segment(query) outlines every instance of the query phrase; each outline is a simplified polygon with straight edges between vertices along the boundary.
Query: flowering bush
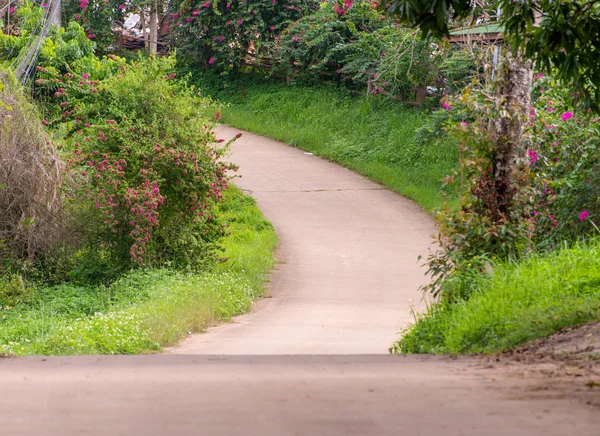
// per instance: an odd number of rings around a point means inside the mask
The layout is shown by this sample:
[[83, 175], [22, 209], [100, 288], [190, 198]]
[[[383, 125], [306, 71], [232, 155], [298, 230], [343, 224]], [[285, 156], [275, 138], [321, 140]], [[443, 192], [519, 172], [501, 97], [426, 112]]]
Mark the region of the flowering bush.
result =
[[[356, 0], [344, 2], [332, 1], [322, 3], [318, 11], [293, 23], [271, 44], [270, 55], [274, 57], [279, 72], [291, 75], [310, 75], [316, 73], [333, 76], [337, 75], [341, 84], [342, 74], [350, 79], [349, 85], [359, 85], [360, 89], [369, 82], [371, 95], [389, 94], [405, 98], [408, 89], [430, 85], [443, 86], [442, 76], [458, 80], [464, 78], [464, 70], [470, 71], [472, 64], [468, 59], [460, 59], [456, 56], [447, 56], [447, 51], [434, 41], [421, 39], [415, 30], [401, 27], [397, 22], [378, 10], [378, 2]], [[462, 67], [462, 74], [456, 74], [458, 67]]]
[[61, 9], [61, 14], [65, 21], [75, 21], [83, 27], [87, 38], [94, 41], [98, 50], [103, 53], [111, 52], [115, 50], [115, 36], [112, 31], [112, 26], [114, 21], [123, 21], [125, 9], [121, 8], [123, 2], [119, 0], [68, 0], [63, 2]]
[[428, 259], [429, 272], [434, 279], [428, 290], [461, 298], [468, 297], [477, 281], [473, 277], [488, 269], [491, 258], [518, 258], [531, 252], [555, 248], [558, 242], [572, 242], [599, 230], [594, 220], [600, 215], [600, 181], [597, 176], [600, 169], [600, 118], [589, 109], [583, 109], [578, 106], [578, 95], [552, 78], [539, 73], [534, 84], [534, 97], [525, 128], [523, 147], [517, 151], [515, 168], [508, 183], [507, 195], [512, 199], [509, 214], [498, 217], [493, 186], [499, 182], [493, 178], [493, 120], [497, 115], [493, 98], [484, 90], [475, 91], [469, 86], [459, 98], [449, 99], [442, 104], [447, 120], [446, 131], [457, 144], [460, 156], [459, 165], [446, 179], [448, 192], [453, 188], [460, 196], [458, 208], [448, 206], [437, 215], [440, 223], [439, 251]]
[[580, 109], [572, 105], [577, 102], [578, 95], [570, 93], [567, 88], [561, 86], [551, 77], [541, 74], [536, 77], [534, 91], [537, 96], [530, 113], [530, 122], [528, 126], [528, 158], [534, 178], [535, 197], [533, 214], [536, 240], [540, 243], [555, 243], [563, 239], [572, 239], [584, 236], [589, 232], [595, 230], [594, 222], [600, 215], [600, 180], [597, 176], [600, 172], [600, 118], [589, 109]]
[[173, 21], [171, 29], [174, 44], [178, 50], [178, 54], [190, 64], [200, 65], [210, 68], [224, 69], [230, 66], [238, 68], [253, 43], [256, 51], [264, 43], [273, 39], [287, 24], [298, 19], [308, 11], [317, 8], [319, 2], [315, 0], [269, 0], [261, 1], [239, 0], [215, 0], [202, 2], [192, 2], [184, 1], [173, 9], [172, 14]]
[[221, 160], [227, 149], [213, 146], [216, 141], [211, 131], [213, 125], [198, 114], [205, 103], [173, 80], [174, 57], [139, 61], [131, 65], [116, 57], [110, 56], [99, 62], [109, 65], [100, 71], [115, 69], [120, 73], [95, 81], [88, 73], [72, 72], [61, 74], [54, 68], [39, 67], [37, 84], [57, 101], [60, 111], [55, 118], [47, 122], [49, 126], [65, 134], [69, 168], [74, 172], [75, 188], [69, 193], [73, 204], [85, 218], [85, 231], [91, 244], [96, 248], [105, 249], [109, 257], [124, 262], [159, 264], [171, 263], [174, 267], [201, 268], [212, 254], [212, 246], [223, 231], [212, 211], [214, 202], [220, 199], [229, 179], [227, 173], [233, 166]]

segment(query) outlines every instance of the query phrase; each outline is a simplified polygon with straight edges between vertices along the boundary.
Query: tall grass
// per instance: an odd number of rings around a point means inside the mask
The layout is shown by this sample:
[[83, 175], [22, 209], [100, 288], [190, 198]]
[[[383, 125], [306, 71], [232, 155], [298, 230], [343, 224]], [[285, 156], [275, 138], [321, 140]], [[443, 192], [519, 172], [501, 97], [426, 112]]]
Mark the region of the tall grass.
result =
[[346, 166], [391, 189], [414, 200], [427, 210], [432, 211], [442, 204], [442, 179], [457, 162], [457, 153], [454, 146], [446, 142], [430, 141], [417, 136], [418, 129], [428, 123], [430, 112], [413, 108], [382, 98], [369, 98], [354, 96], [330, 86], [304, 85], [287, 86], [281, 83], [238, 83], [234, 81], [223, 91], [211, 93], [220, 107], [223, 122], [232, 126], [270, 137], [303, 149]]
[[31, 291], [27, 300], [12, 307], [0, 308], [0, 354], [30, 355], [71, 354], [133, 354], [158, 350], [162, 347], [172, 345], [190, 332], [200, 332], [215, 322], [225, 320], [249, 310], [254, 299], [262, 293], [266, 277], [274, 262], [273, 251], [277, 242], [275, 233], [269, 222], [265, 221], [253, 199], [232, 188], [227, 193], [220, 207], [222, 216], [229, 224], [229, 235], [222, 240], [222, 262], [206, 273], [188, 273], [165, 270], [139, 270], [131, 272], [108, 287], [88, 287], [65, 284], [49, 287], [39, 287]]
[[531, 340], [549, 335], [561, 328], [600, 319], [600, 240], [582, 242], [571, 248], [565, 248], [549, 254], [537, 254], [522, 262], [511, 262], [497, 266], [492, 276], [481, 281], [479, 289], [469, 300], [450, 305], [442, 303], [435, 305], [416, 322], [393, 347], [395, 352], [418, 353], [473, 353], [502, 351]]

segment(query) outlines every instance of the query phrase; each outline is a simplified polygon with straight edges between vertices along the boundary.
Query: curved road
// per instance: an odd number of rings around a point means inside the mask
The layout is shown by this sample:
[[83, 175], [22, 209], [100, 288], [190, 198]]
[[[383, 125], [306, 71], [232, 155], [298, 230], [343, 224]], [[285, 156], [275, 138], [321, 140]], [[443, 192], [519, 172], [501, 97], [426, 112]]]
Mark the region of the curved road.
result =
[[[520, 377], [506, 376], [496, 362], [462, 359], [383, 355], [397, 336], [398, 330], [411, 320], [410, 309], [420, 296], [416, 289], [424, 278], [415, 258], [427, 251], [434, 222], [414, 204], [345, 169], [270, 140], [246, 133], [234, 146], [234, 161], [240, 164], [243, 177], [237, 184], [254, 194], [266, 216], [275, 224], [280, 237], [279, 261], [270, 286], [271, 298], [263, 299], [252, 313], [189, 339], [170, 352], [178, 355], [0, 358], [0, 436], [47, 436], [284, 435], [531, 436], [598, 435], [600, 412], [553, 388], [555, 382], [539, 376], [540, 370], [518, 368]], [[584, 376], [567, 380], [569, 385], [587, 392]], [[229, 137], [238, 131], [224, 127], [219, 133]]]
[[[414, 203], [353, 172], [289, 146], [249, 133], [245, 133], [233, 145], [232, 161], [239, 165], [241, 177], [236, 184], [257, 199], [260, 208], [275, 227], [281, 242], [277, 255], [279, 263], [271, 278], [269, 297], [259, 302], [252, 313], [238, 318], [233, 324], [219, 326], [206, 333], [189, 338], [170, 352], [187, 354], [384, 354], [398, 336], [398, 332], [412, 320], [411, 307], [420, 301], [421, 295], [417, 290], [424, 281], [424, 270], [417, 263], [417, 256], [427, 254], [435, 222]], [[228, 140], [240, 130], [222, 126], [216, 134]]]

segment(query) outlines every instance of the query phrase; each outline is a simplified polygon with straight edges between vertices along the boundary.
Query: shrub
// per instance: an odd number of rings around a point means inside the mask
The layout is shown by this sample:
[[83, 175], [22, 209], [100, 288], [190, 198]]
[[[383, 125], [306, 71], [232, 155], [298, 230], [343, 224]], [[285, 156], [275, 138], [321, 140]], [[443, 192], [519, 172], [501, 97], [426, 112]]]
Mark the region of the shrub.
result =
[[181, 2], [174, 10], [172, 32], [173, 43], [177, 47], [179, 56], [189, 64], [222, 70], [230, 67], [239, 68], [252, 45], [258, 50], [262, 44], [272, 40], [287, 24], [298, 19], [305, 13], [317, 7], [319, 1], [293, 0], [263, 1], [230, 0], [226, 1], [208, 1], [198, 4], [186, 1]]
[[578, 94], [572, 94], [551, 77], [540, 74], [535, 82], [534, 90], [537, 95], [530, 114], [530, 123], [527, 130], [529, 147], [527, 159], [533, 173], [534, 203], [533, 217], [536, 243], [544, 245], [555, 245], [560, 241], [566, 239], [572, 241], [597, 230], [594, 223], [600, 216], [600, 181], [597, 176], [600, 171], [600, 118], [590, 110], [578, 108], [572, 103], [577, 103]]
[[52, 95], [59, 104], [61, 114], [48, 124], [66, 135], [67, 140], [66, 152], [69, 168], [73, 172], [74, 186], [69, 193], [72, 206], [85, 224], [88, 243], [107, 263], [169, 265], [179, 268], [201, 269], [212, 255], [214, 244], [222, 233], [222, 228], [213, 212], [213, 204], [220, 199], [229, 179], [227, 171], [235, 168], [221, 159], [227, 151], [227, 147], [214, 147], [216, 140], [211, 132], [213, 124], [198, 114], [206, 103], [173, 79], [174, 57], [142, 60], [130, 65], [111, 55], [98, 62], [108, 65], [96, 71], [114, 70], [120, 73], [92, 81], [93, 76], [73, 70], [62, 75], [54, 68], [39, 67], [38, 85], [46, 95]]

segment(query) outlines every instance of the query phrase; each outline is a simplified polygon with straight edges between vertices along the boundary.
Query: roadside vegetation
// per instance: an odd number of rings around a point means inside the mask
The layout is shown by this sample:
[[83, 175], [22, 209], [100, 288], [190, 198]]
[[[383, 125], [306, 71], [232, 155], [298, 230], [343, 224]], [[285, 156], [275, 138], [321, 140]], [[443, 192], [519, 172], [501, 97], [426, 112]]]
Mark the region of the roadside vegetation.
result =
[[493, 274], [483, 275], [476, 272], [470, 280], [471, 296], [452, 302], [445, 300], [431, 306], [426, 313], [417, 315], [415, 326], [409, 328], [392, 348], [392, 352], [409, 353], [486, 353], [504, 351], [531, 340], [551, 335], [559, 329], [600, 319], [600, 243], [595, 239], [588, 242], [580, 242], [571, 247], [563, 247], [551, 253], [535, 254], [522, 261], [511, 261], [497, 264], [490, 262], [493, 267]]
[[[387, 15], [378, 2], [355, 0], [193, 3], [165, 1], [160, 11], [144, 2], [72, 1], [64, 2], [64, 29], [52, 28], [40, 49], [37, 69], [28, 69], [33, 103], [12, 77], [12, 67], [24, 58], [46, 12], [27, 0], [7, 10], [0, 42], [0, 55], [6, 67], [1, 76], [1, 145], [0, 192], [0, 353], [131, 353], [160, 349], [188, 333], [248, 309], [252, 297], [259, 293], [272, 260], [275, 235], [250, 200], [229, 187], [235, 166], [227, 163], [228, 143], [217, 147], [212, 132], [216, 119], [287, 143], [346, 166], [416, 201], [439, 221], [436, 249], [423, 263], [432, 282], [421, 290], [434, 301], [392, 347], [392, 353], [497, 352], [554, 332], [558, 328], [600, 319], [598, 270], [600, 198], [600, 127], [597, 99], [600, 77], [593, 43], [600, 21], [594, 1], [565, 0], [560, 14], [542, 1], [543, 21], [537, 24], [529, 3], [501, 0], [506, 40], [524, 56], [503, 56], [494, 73], [493, 46], [447, 44], [448, 22], [437, 19], [451, 10], [454, 26], [497, 19], [476, 5], [459, 0], [425, 5], [390, 0]], [[111, 28], [134, 11], [152, 15], [151, 34], [161, 22], [163, 43], [177, 50], [166, 57], [131, 53], [119, 48]], [[144, 34], [148, 51], [153, 55], [159, 46]], [[586, 31], [573, 34], [562, 16]], [[419, 109], [406, 104], [422, 96], [425, 102]]]
[[273, 227], [264, 219], [253, 199], [230, 187], [218, 209], [228, 228], [228, 235], [221, 240], [218, 252], [221, 260], [204, 272], [177, 271], [165, 267], [154, 269], [140, 268], [126, 273], [108, 285], [77, 284], [68, 282], [52, 285], [25, 282], [18, 274], [2, 276], [0, 284], [0, 354], [28, 355], [117, 354], [133, 354], [158, 351], [163, 347], [173, 345], [190, 333], [199, 333], [216, 322], [224, 321], [249, 310], [254, 299], [262, 294], [267, 275], [274, 263], [273, 251], [277, 242]]
[[[250, 81], [246, 78], [241, 83], [231, 82], [226, 90], [212, 94], [217, 106], [210, 114], [220, 111], [222, 122], [287, 143], [352, 169], [415, 201], [427, 211], [432, 212], [444, 203], [441, 193], [443, 185], [442, 179], [456, 165], [458, 154], [455, 145], [445, 141], [431, 141], [427, 131], [431, 115], [429, 111], [412, 108], [385, 98], [381, 99], [350, 95], [346, 91], [323, 85], [301, 84], [290, 86], [279, 82], [262, 83], [258, 80]], [[241, 96], [242, 88], [245, 96]]]
[[[0, 70], [0, 354], [127, 354], [157, 351], [213, 324], [249, 310], [253, 300], [261, 294], [274, 259], [275, 233], [251, 199], [231, 185], [237, 168], [226, 160], [230, 144], [219, 144], [211, 132], [216, 122], [201, 115], [209, 103], [184, 81], [175, 80], [175, 57], [151, 58], [140, 56], [132, 60], [113, 55], [97, 57], [94, 43], [77, 22], [70, 22], [65, 30], [55, 29], [42, 46], [35, 74], [34, 100], [29, 98], [9, 67]], [[18, 12], [24, 23], [40, 14], [38, 6], [27, 4]], [[18, 35], [7, 41], [21, 43]]]

